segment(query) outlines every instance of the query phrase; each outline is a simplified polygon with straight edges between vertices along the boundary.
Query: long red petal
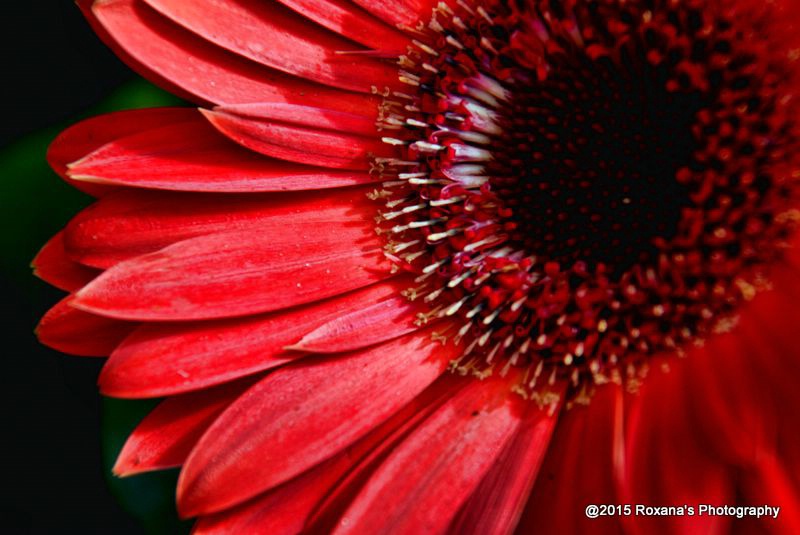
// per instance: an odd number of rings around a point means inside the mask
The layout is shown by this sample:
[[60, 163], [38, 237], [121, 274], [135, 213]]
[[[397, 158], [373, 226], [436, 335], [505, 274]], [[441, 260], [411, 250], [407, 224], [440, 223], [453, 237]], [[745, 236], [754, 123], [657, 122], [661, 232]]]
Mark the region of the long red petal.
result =
[[[308, 331], [376, 302], [383, 302], [396, 294], [407, 284], [396, 280], [390, 280], [332, 299], [279, 313], [250, 318], [174, 325], [168, 324], [143, 324], [114, 351], [100, 374], [99, 385], [104, 394], [117, 397], [159, 397], [203, 388], [282, 365], [304, 355], [294, 352], [284, 351], [284, 347], [294, 343]], [[386, 330], [363, 338], [355, 331], [348, 349], [355, 349], [398, 336], [401, 332]]]
[[752, 341], [742, 337], [747, 331], [740, 325], [732, 332], [713, 337], [702, 347], [690, 351], [685, 361], [674, 366], [676, 375], [680, 374], [684, 379], [683, 390], [696, 408], [687, 414], [696, 425], [696, 434], [704, 437], [703, 444], [706, 449], [716, 449], [716, 457], [731, 463], [747, 463], [754, 459], [758, 451], [766, 446], [774, 449], [775, 444], [767, 444], [772, 438], [776, 424], [775, 397], [770, 391], [773, 387], [764, 378], [762, 358], [753, 356], [767, 351], [759, 346], [751, 347]]
[[323, 130], [330, 130], [359, 135], [375, 137], [379, 135], [376, 125], [377, 109], [365, 109], [358, 113], [347, 113], [315, 106], [268, 102], [227, 105], [218, 107], [215, 111], [237, 115], [243, 118], [251, 118], [288, 123]]
[[277, 310], [334, 296], [388, 278], [390, 266], [382, 253], [373, 231], [362, 227], [336, 227], [334, 236], [330, 232], [330, 226], [305, 223], [295, 234], [288, 228], [281, 233], [251, 231], [222, 233], [190, 239], [116, 265], [78, 292], [71, 304], [87, 311], [122, 319], [150, 321], [191, 320], [233, 317]]
[[409, 42], [409, 38], [391, 26], [381, 22], [357, 6], [347, 0], [278, 0], [283, 4], [291, 8], [301, 15], [341, 35], [377, 50], [399, 51], [403, 53]]
[[236, 383], [170, 398], [162, 402], [142, 420], [132, 432], [119, 454], [113, 469], [114, 474], [120, 476], [128, 476], [148, 471], [172, 468], [182, 465], [191, 450], [205, 431], [222, 412], [251, 385], [253, 381], [241, 381]]
[[178, 506], [182, 516], [194, 516], [224, 509], [288, 480], [336, 453], [364, 435], [419, 394], [443, 372], [454, 350], [452, 344], [444, 347], [431, 340], [429, 331], [413, 334], [355, 354], [299, 363], [276, 371], [251, 389], [223, 414], [204, 436], [187, 461], [178, 483]]
[[800, 373], [800, 354], [795, 348], [798, 309], [797, 298], [800, 294], [797, 270], [789, 266], [777, 266], [772, 275], [773, 289], [761, 292], [741, 309], [736, 326], [731, 332], [711, 337], [702, 348], [692, 350], [680, 367], [689, 390], [687, 394], [698, 409], [690, 412], [705, 447], [714, 450], [720, 459], [740, 467], [750, 467], [763, 455], [776, 455], [785, 441], [778, 438], [777, 430], [787, 422], [793, 422], [800, 407], [794, 378]]
[[433, 13], [433, 8], [437, 5], [437, 0], [384, 0], [380, 2], [372, 2], [368, 0], [352, 0], [356, 3], [380, 19], [393, 26], [399, 26], [409, 28], [415, 28], [419, 22], [427, 23], [431, 20]]
[[[621, 480], [621, 503], [670, 505], [725, 504], [736, 503], [730, 467], [719, 460], [700, 438], [691, 416], [691, 411], [705, 410], [703, 405], [694, 406], [684, 390], [687, 379], [679, 363], [673, 363], [672, 372], [664, 373], [656, 369], [647, 379], [638, 398], [633, 404], [627, 422], [625, 453], [625, 467]], [[696, 515], [656, 517], [640, 515], [622, 518], [631, 534], [672, 534], [695, 533], [719, 534], [728, 533], [731, 517], [702, 515], [695, 511]]]
[[424, 310], [423, 305], [413, 303], [401, 295], [401, 291], [409, 287], [410, 280], [397, 285], [394, 292], [381, 300], [364, 301], [359, 308], [342, 312], [327, 322], [308, 332], [297, 342], [290, 347], [295, 350], [322, 353], [336, 353], [364, 347], [417, 329], [415, 314]]
[[399, 534], [412, 533], [441, 533], [446, 529], [461, 505], [475, 489], [520, 425], [525, 400], [511, 392], [508, 381], [493, 378], [483, 381], [471, 381], [406, 438], [379, 468], [340, 520], [334, 533], [339, 535], [347, 533], [359, 534], [366, 533]]
[[192, 121], [153, 128], [125, 137], [119, 137], [98, 148], [69, 167], [69, 177], [76, 181], [171, 190], [221, 192], [246, 192], [323, 189], [365, 184], [376, 180], [365, 172], [337, 171], [304, 166], [267, 158], [249, 151], [230, 141], [216, 130], [198, 113]]
[[747, 362], [752, 364], [750, 370], [761, 381], [761, 391], [742, 393], [743, 398], [758, 396], [758, 401], [767, 400], [773, 403], [762, 410], [779, 414], [778, 424], [793, 420], [800, 407], [800, 398], [797, 394], [795, 377], [800, 373], [800, 352], [796, 345], [798, 305], [800, 290], [798, 266], [786, 266], [771, 275], [774, 288], [759, 295], [744, 308], [735, 332], [739, 336]]
[[110, 319], [78, 310], [68, 304], [73, 297], [68, 296], [49, 310], [41, 320], [36, 330], [39, 340], [45, 345], [62, 352], [76, 355], [97, 357], [109, 355], [120, 342], [136, 327], [134, 323]]
[[331, 529], [328, 524], [320, 524], [319, 512], [330, 506], [334, 514], [341, 511], [337, 500], [330, 497], [339, 495], [343, 485], [351, 483], [353, 474], [368, 469], [375, 457], [382, 458], [386, 452], [421, 421], [445, 399], [452, 395], [454, 383], [461, 378], [447, 373], [415, 399], [360, 440], [325, 462], [321, 463], [297, 477], [242, 505], [216, 514], [202, 516], [195, 526], [195, 534], [200, 535], [222, 535], [230, 533], [268, 533], [272, 535], [295, 535], [300, 532], [313, 533], [330, 533]]
[[791, 474], [778, 458], [763, 451], [756, 466], [746, 472], [743, 478], [743, 497], [745, 503], [755, 505], [768, 505], [781, 508], [776, 519], [771, 516], [765, 516], [760, 519], [763, 526], [772, 534], [787, 535], [797, 534], [800, 530], [800, 490], [792, 480], [792, 476], [797, 474]]
[[302, 237], [308, 230], [305, 224], [330, 226], [326, 234], [337, 225], [350, 226], [365, 224], [375, 214], [375, 204], [367, 199], [365, 189], [350, 188], [333, 192], [274, 195], [227, 195], [223, 196], [139, 191], [126, 191], [108, 195], [80, 213], [70, 222], [65, 231], [65, 247], [70, 257], [86, 265], [107, 268], [125, 260], [156, 251], [166, 246], [189, 238], [222, 232], [241, 231], [281, 234], [293, 233]]
[[590, 504], [610, 504], [621, 503], [616, 496], [614, 470], [619, 461], [623, 446], [621, 439], [621, 390], [617, 387], [609, 385], [598, 389], [588, 406], [576, 406], [561, 411], [559, 421], [530, 497], [519, 523], [516, 533], [523, 534], [534, 533], [546, 535], [559, 535], [565, 533], [583, 533], [617, 535], [623, 531], [617, 517], [586, 518], [585, 507]]
[[390, 148], [377, 137], [369, 137], [275, 121], [250, 119], [219, 111], [203, 111], [207, 118], [220, 132], [243, 146], [267, 156], [299, 163], [333, 168], [364, 171], [369, 169], [371, 156], [389, 157], [393, 155]]
[[214, 104], [270, 101], [303, 104], [321, 104], [328, 108], [351, 112], [376, 107], [380, 101], [370, 95], [348, 92], [324, 86], [277, 72], [225, 51], [170, 22], [139, 0], [108, 0], [93, 3], [90, 11], [86, 6], [87, 2], [83, 2], [84, 11], [98, 33], [121, 58], [144, 76], [176, 93], [204, 104]]
[[262, 533], [272, 535], [296, 535], [302, 532], [305, 521], [313, 507], [336, 481], [355, 461], [349, 453], [342, 453], [268, 492], [238, 506], [226, 509], [218, 513], [200, 516], [194, 527], [192, 535], [229, 535], [235, 533]]
[[49, 240], [39, 252], [32, 263], [34, 274], [43, 280], [63, 290], [70, 292], [77, 290], [97, 276], [101, 272], [75, 262], [67, 256], [63, 240], [64, 232], [60, 231]]
[[336, 51], [356, 50], [361, 47], [309, 22], [290, 10], [274, 3], [246, 3], [229, 0], [143, 0], [150, 6], [176, 23], [222, 48], [272, 68], [304, 78], [347, 90], [369, 92], [372, 86], [383, 87], [397, 84], [397, 71], [395, 66], [353, 55], [337, 56]]
[[47, 149], [47, 160], [53, 170], [77, 188], [92, 195], [99, 196], [115, 189], [102, 185], [96, 185], [72, 181], [68, 175], [68, 165], [103, 145], [118, 138], [135, 134], [149, 129], [194, 119], [200, 114], [196, 110], [187, 108], [152, 108], [114, 112], [98, 116], [76, 123], [59, 134]]
[[513, 532], [521, 516], [538, 474], [558, 418], [557, 413], [543, 410], [531, 404], [514, 438], [507, 446], [471, 497], [463, 506], [448, 532], [454, 535], [507, 535]]

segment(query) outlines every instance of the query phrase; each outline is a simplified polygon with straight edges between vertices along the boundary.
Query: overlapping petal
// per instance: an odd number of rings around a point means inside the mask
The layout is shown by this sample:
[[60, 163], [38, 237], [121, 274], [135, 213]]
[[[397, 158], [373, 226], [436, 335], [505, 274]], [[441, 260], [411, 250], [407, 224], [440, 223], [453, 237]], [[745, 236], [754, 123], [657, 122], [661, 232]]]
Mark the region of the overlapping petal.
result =
[[251, 385], [253, 380], [239, 382], [197, 392], [169, 398], [161, 403], [137, 425], [131, 433], [119, 454], [113, 469], [115, 475], [128, 476], [147, 471], [176, 467], [182, 465], [196, 443], [205, 431], [219, 415], [226, 408]]
[[283, 4], [305, 17], [338, 34], [376, 50], [396, 52], [405, 50], [408, 40], [406, 35], [398, 31], [387, 21], [382, 21], [357, 7], [348, 0], [278, 0]]
[[[69, 164], [66, 173], [70, 179], [86, 183], [170, 190], [213, 192], [253, 192], [326, 189], [369, 183], [376, 180], [367, 173], [326, 170], [265, 158], [244, 149], [228, 140], [211, 126], [197, 111], [180, 122], [173, 122], [164, 117], [164, 121], [152, 126], [140, 125], [140, 129], [131, 134], [122, 133], [106, 139], [94, 139], [95, 143], [86, 147], [88, 154]], [[141, 116], [137, 113], [124, 122], [136, 124]], [[274, 109], [285, 105], [271, 103], [263, 105]], [[305, 112], [317, 108], [301, 107]], [[304, 118], [313, 116], [304, 112]]]
[[449, 528], [448, 533], [463, 535], [504, 535], [513, 533], [522, 514], [537, 477], [558, 419], [558, 410], [547, 410], [533, 404], [526, 408], [522, 421], [513, 439], [509, 442], [467, 502], [463, 504], [459, 513]]
[[204, 111], [205, 116], [219, 131], [243, 146], [270, 157], [311, 165], [364, 172], [369, 170], [369, 160], [370, 156], [387, 157], [392, 155], [391, 150], [375, 136], [365, 136], [345, 131], [305, 126], [301, 124], [264, 119], [247, 118], [223, 111]]
[[450, 324], [421, 328], [428, 318], [421, 303], [407, 301], [400, 292], [420, 282], [394, 272], [383, 252], [385, 241], [374, 233], [375, 206], [366, 198], [384, 195], [374, 158], [395, 156], [376, 120], [385, 113], [389, 94], [402, 100], [395, 62], [437, 4], [430, 0], [264, 0], [79, 0], [91, 24], [116, 52], [145, 77], [208, 109], [175, 108], [122, 112], [85, 121], [59, 135], [47, 155], [55, 171], [98, 199], [46, 245], [34, 262], [38, 276], [73, 294], [50, 310], [38, 328], [41, 341], [64, 352], [110, 357], [99, 379], [102, 393], [119, 397], [168, 397], [133, 431], [114, 468], [119, 476], [182, 465], [177, 505], [183, 516], [199, 516], [196, 533], [514, 533], [715, 533], [775, 526], [735, 523], [728, 518], [585, 518], [587, 504], [644, 503], [659, 505], [708, 502], [723, 504], [774, 497], [786, 510], [779, 528], [788, 534], [800, 529], [800, 461], [797, 430], [785, 426], [799, 407], [793, 379], [799, 366], [794, 347], [797, 254], [772, 277], [777, 291], [762, 294], [743, 311], [741, 330], [713, 338], [666, 375], [655, 369], [639, 394], [631, 396], [615, 385], [599, 386], [588, 407], [556, 404], [548, 411], [512, 393], [516, 376], [503, 373], [482, 381], [443, 373], [462, 348], [438, 343], [457, 330]]
[[36, 276], [58, 288], [70, 292], [79, 289], [98, 275], [99, 271], [80, 264], [72, 260], [67, 256], [63, 240], [64, 232], [60, 231], [49, 240], [39, 252], [32, 262], [32, 266]]
[[[371, 231], [360, 228], [343, 227], [333, 236], [325, 233], [330, 227], [305, 223], [301, 236], [305, 239], [301, 246], [295, 234], [276, 235], [247, 232], [227, 232], [193, 238], [115, 265], [77, 293], [71, 304], [83, 310], [119, 319], [150, 321], [193, 320], [232, 317], [277, 310], [333, 296], [374, 283], [389, 276], [389, 267]], [[288, 286], [279, 284], [287, 279], [294, 282]]]
[[202, 104], [226, 104], [271, 101], [303, 104], [313, 102], [344, 111], [357, 111], [365, 109], [365, 95], [340, 90], [300, 79], [265, 67], [225, 50], [178, 26], [147, 6], [140, 0], [109, 0], [100, 2], [83, 1], [81, 4], [88, 19], [100, 36], [133, 68], [151, 80], [179, 95]]
[[[430, 339], [430, 332], [425, 331], [346, 356], [329, 357], [312, 362], [304, 361], [271, 374], [238, 399], [208, 430], [187, 461], [178, 484], [178, 506], [183, 515], [192, 516], [219, 511], [286, 481], [336, 453], [362, 436], [411, 400], [428, 386], [444, 371], [453, 350]], [[394, 378], [385, 388], [378, 388], [386, 377]], [[371, 399], [369, 404], [359, 403], [366, 398]]]
[[81, 311], [71, 306], [72, 296], [68, 296], [48, 311], [37, 327], [37, 334], [41, 342], [50, 347], [66, 353], [82, 356], [107, 356], [136, 326], [134, 322], [119, 321]]
[[[395, 295], [407, 282], [402, 279], [387, 281], [335, 298], [267, 315], [211, 322], [168, 324], [150, 323], [140, 326], [113, 351], [99, 378], [99, 385], [103, 394], [121, 397], [160, 397], [208, 387], [286, 364], [304, 356], [302, 351], [339, 352], [358, 349], [400, 336], [418, 328], [413, 322], [415, 308], [409, 302], [390, 310], [397, 302]], [[366, 308], [384, 309], [384, 314], [360, 315]], [[308, 337], [308, 348], [303, 345]]]
[[383, 87], [397, 85], [396, 72], [392, 67], [358, 55], [336, 55], [337, 51], [360, 50], [357, 46], [320, 27], [314, 25], [276, 2], [255, 3], [238, 0], [143, 0], [151, 7], [165, 17], [202, 38], [240, 56], [293, 75], [348, 90], [369, 92], [371, 86]]
[[[333, 241], [336, 237], [333, 225], [340, 224], [352, 229], [363, 229], [366, 237], [369, 224], [365, 219], [373, 215], [364, 189], [352, 189], [327, 193], [301, 193], [269, 196], [261, 195], [229, 195], [220, 197], [199, 194], [155, 193], [144, 191], [128, 191], [106, 196], [79, 214], [70, 222], [65, 231], [64, 246], [69, 257], [83, 264], [104, 269], [144, 254], [155, 252], [169, 245], [191, 238], [226, 232], [237, 232], [263, 235], [272, 232], [287, 241], [308, 231], [307, 225], [314, 225]], [[306, 250], [294, 246], [283, 251], [303, 254]], [[380, 243], [374, 238], [373, 242], [377, 248]]]

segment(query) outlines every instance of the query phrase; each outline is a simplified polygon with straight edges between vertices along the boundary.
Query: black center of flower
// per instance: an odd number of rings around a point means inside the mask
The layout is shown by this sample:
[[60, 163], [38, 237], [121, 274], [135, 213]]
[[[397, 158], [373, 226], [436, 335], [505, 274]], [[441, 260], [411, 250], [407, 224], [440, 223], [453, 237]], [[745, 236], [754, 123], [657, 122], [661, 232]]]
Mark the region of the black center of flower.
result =
[[653, 238], [673, 239], [682, 211], [689, 203], [686, 187], [675, 179], [678, 170], [690, 164], [695, 145], [690, 129], [696, 114], [703, 107], [703, 96], [698, 92], [668, 92], [665, 73], [649, 65], [638, 49], [640, 67], [635, 76], [610, 60], [595, 62], [584, 54], [557, 62], [553, 67], [553, 75], [541, 82], [533, 80], [529, 90], [516, 91], [503, 113], [508, 120], [506, 154], [491, 166], [499, 178], [493, 182], [495, 191], [513, 212], [520, 229], [513, 237], [539, 256], [567, 265], [581, 260], [592, 266], [604, 262], [619, 276], [634, 263], [650, 261], [658, 255]]
[[453, 8], [440, 2], [427, 26], [418, 28], [408, 54], [400, 58], [399, 78], [409, 90], [388, 92], [380, 113], [385, 142], [397, 147], [397, 157], [374, 161], [387, 182], [375, 195], [386, 203], [378, 218], [378, 231], [386, 236], [386, 251], [400, 267], [418, 275], [406, 294], [429, 305], [419, 322], [442, 321], [464, 353], [452, 365], [463, 373], [519, 373], [519, 392], [537, 397], [542, 386], [568, 380], [574, 393], [608, 380], [636, 383], [655, 353], [679, 350], [716, 330], [729, 327], [738, 307], [767, 280], [770, 264], [779, 260], [800, 215], [795, 209], [800, 173], [794, 62], [800, 54], [772, 40], [768, 11], [741, 10], [736, 3], [688, 0], [587, 0], [520, 2], [459, 0]]

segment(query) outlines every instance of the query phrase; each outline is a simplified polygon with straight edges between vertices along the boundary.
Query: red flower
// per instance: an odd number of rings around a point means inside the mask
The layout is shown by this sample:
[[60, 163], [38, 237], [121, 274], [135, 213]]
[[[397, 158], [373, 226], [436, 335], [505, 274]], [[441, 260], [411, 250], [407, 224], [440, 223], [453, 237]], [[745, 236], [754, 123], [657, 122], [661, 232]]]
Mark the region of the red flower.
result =
[[[140, 110], [92, 118], [67, 130], [54, 142], [49, 157], [58, 174], [99, 199], [47, 244], [35, 261], [37, 275], [72, 293], [43, 318], [38, 334], [49, 346], [80, 355], [110, 356], [99, 380], [103, 394], [126, 398], [167, 397], [133, 432], [114, 467], [118, 475], [182, 466], [176, 499], [181, 515], [198, 518], [196, 533], [574, 533], [799, 532], [800, 522], [800, 446], [795, 339], [798, 309], [797, 180], [800, 174], [797, 111], [798, 8], [788, 0], [521, 0], [517, 1], [343, 0], [102, 0], [79, 3], [97, 31], [135, 70], [202, 107]], [[600, 519], [587, 518], [590, 504], [600, 505]]]

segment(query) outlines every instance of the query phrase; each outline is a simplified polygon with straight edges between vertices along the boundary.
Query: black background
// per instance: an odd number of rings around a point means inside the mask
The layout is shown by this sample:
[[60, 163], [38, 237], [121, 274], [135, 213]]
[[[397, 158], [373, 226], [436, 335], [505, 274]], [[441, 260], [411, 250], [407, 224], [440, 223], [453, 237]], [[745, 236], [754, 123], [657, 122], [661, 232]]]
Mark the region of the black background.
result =
[[[32, 332], [38, 319], [62, 294], [28, 275], [29, 267], [16, 261], [21, 256], [30, 260], [43, 242], [41, 238], [58, 230], [65, 222], [57, 216], [38, 218], [46, 222], [22, 237], [22, 251], [4, 252], [0, 282], [3, 334], [2, 391], [2, 499], [0, 503], [0, 533], [94, 533], [123, 534], [143, 533], [140, 525], [117, 504], [106, 483], [100, 448], [100, 399], [94, 386], [101, 361], [63, 356], [39, 345]], [[93, 34], [75, 5], [68, 0], [24, 0], [4, 3], [0, 17], [3, 109], [0, 131], [0, 147], [7, 150], [25, 136], [40, 129], [63, 124], [103, 98], [116, 87], [134, 76]], [[2, 181], [23, 181], [27, 178], [2, 172]], [[47, 205], [34, 203], [25, 210], [48, 210]], [[52, 185], [58, 191], [65, 187], [53, 174]], [[42, 197], [52, 197], [53, 191], [41, 191]], [[0, 232], [14, 232], [13, 227]]]

